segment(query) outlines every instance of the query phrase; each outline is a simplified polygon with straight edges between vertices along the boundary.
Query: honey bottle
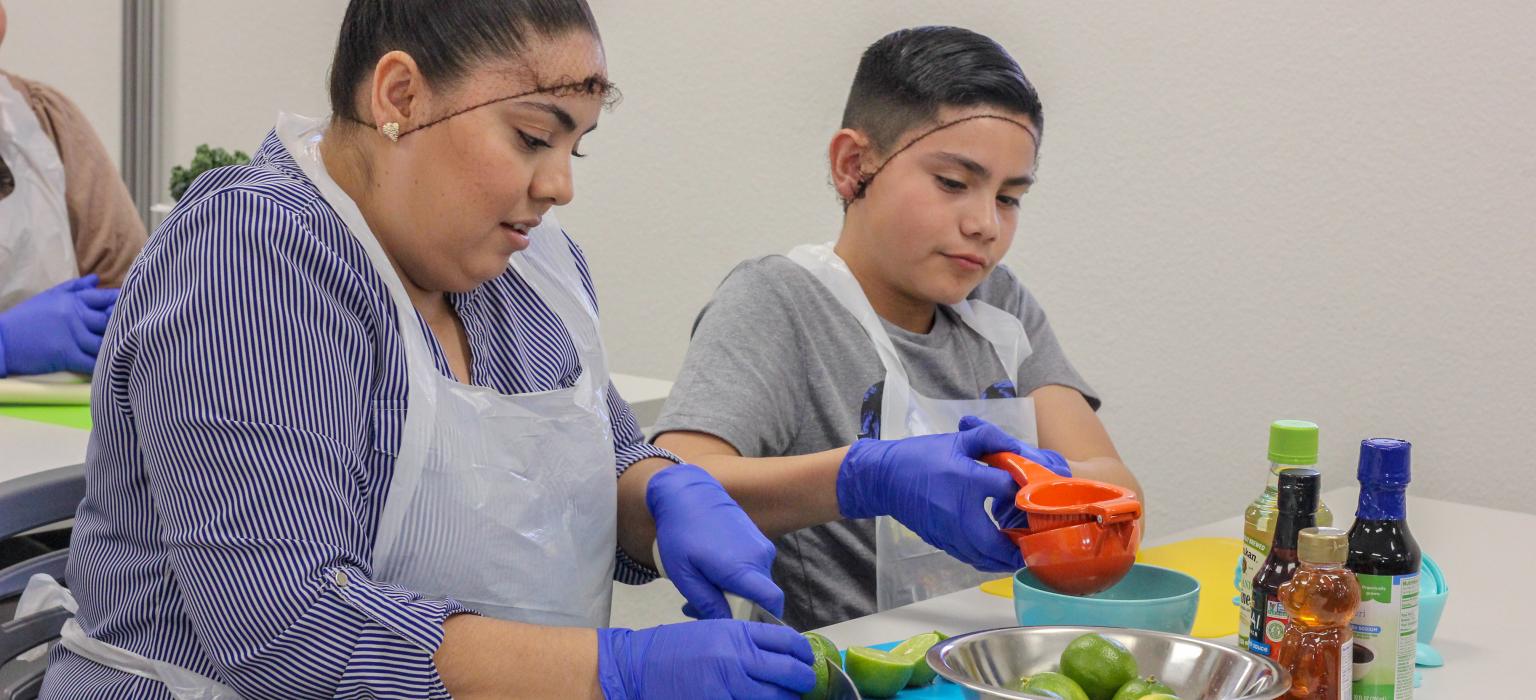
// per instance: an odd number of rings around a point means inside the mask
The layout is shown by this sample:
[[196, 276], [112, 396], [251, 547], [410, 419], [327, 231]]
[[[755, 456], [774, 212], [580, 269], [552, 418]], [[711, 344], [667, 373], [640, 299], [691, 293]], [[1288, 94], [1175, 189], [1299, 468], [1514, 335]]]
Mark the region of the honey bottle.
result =
[[1298, 538], [1298, 552], [1301, 565], [1290, 580], [1280, 586], [1278, 593], [1288, 617], [1283, 637], [1277, 646], [1275, 660], [1292, 673], [1292, 685], [1286, 697], [1295, 700], [1348, 700], [1352, 695], [1353, 635], [1350, 624], [1360, 603], [1360, 588], [1355, 576], [1345, 566], [1349, 550], [1348, 534], [1340, 529], [1311, 527], [1302, 531]]

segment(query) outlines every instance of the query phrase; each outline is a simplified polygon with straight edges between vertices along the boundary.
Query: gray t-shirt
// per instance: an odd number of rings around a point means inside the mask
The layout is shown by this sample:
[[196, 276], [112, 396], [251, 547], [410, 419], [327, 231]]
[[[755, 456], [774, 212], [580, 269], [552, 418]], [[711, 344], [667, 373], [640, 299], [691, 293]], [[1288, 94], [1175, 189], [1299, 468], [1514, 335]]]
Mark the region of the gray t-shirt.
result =
[[[858, 322], [809, 271], [785, 257], [776, 255], [743, 262], [727, 277], [698, 317], [684, 365], [655, 431], [697, 431], [720, 437], [748, 457], [794, 456], [834, 449], [866, 437], [879, 437], [878, 413], [885, 374], [874, 347]], [[1025, 395], [1045, 385], [1064, 385], [1080, 391], [1096, 409], [1100, 401], [1066, 358], [1040, 306], [1007, 268], [1000, 266], [970, 295], [1022, 318], [1032, 350], [1019, 367], [1019, 388], [1013, 388], [989, 343], [942, 306], [929, 333], [918, 335], [886, 322], [885, 326], [917, 392], [938, 399], [998, 398]], [[785, 620], [797, 629], [812, 629], [875, 612], [874, 520], [846, 520], [793, 532], [779, 539], [773, 577], [786, 593]]]

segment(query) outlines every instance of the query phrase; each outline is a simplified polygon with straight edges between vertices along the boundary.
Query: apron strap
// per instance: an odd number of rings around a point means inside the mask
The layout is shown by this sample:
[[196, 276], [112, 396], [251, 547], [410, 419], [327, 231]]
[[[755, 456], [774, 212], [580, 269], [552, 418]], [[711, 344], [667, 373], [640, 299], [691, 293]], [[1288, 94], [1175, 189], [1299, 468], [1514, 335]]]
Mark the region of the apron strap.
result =
[[964, 323], [988, 341], [1008, 378], [1018, 391], [1019, 369], [1024, 359], [1031, 354], [1032, 349], [1022, 322], [1018, 317], [1004, 310], [977, 299], [968, 299], [950, 306]]
[[[150, 658], [86, 635], [74, 617], [68, 617], [61, 627], [59, 644], [81, 657], [102, 666], [165, 684], [173, 697], [179, 700], [239, 700], [240, 696], [231, 688], [185, 668]], [[45, 574], [36, 574], [30, 579], [17, 607], [17, 619], [51, 608], [62, 608], [72, 613], [77, 612], [78, 606], [72, 593], [53, 578]]]
[[[881, 320], [843, 259], [836, 254], [832, 242], [818, 245], [800, 245], [791, 250], [787, 257], [812, 273], [855, 318], [875, 347], [879, 358], [887, 374], [883, 390], [882, 403], [882, 415], [899, 415], [904, 422], [906, 418], [906, 409], [911, 403], [911, 384], [903, 363]], [[886, 428], [882, 417], [882, 434]]]
[[[837, 255], [831, 242], [817, 245], [801, 245], [791, 250], [787, 257], [812, 273], [857, 320], [875, 346], [883, 366], [889, 374], [898, 375], [910, 387], [910, 379], [882, 321], [844, 260]], [[1006, 375], [1017, 386], [1019, 366], [1032, 350], [1022, 323], [1015, 315], [979, 300], [962, 300], [959, 304], [949, 305], [963, 323], [987, 340]]]
[[[400, 435], [415, 434], [436, 420], [435, 394], [431, 389], [433, 377], [425, 373], [436, 371], [426, 337], [402, 282], [356, 204], [326, 172], [319, 150], [328, 121], [284, 113], [279, 116], [276, 131], [290, 155], [320, 192], [323, 198], [348, 227], [385, 283], [395, 308], [398, 327], [407, 360], [407, 410]], [[402, 439], [395, 461], [395, 473], [385, 503], [407, 502], [418, 486], [428, 447], [424, 442]], [[405, 515], [404, 507], [386, 507], [380, 516], [378, 532], [396, 532]], [[376, 540], [373, 561], [386, 561], [396, 543], [390, 538]]]
[[578, 397], [589, 398], [594, 404], [588, 408], [609, 419], [606, 397], [609, 379], [605, 350], [602, 341], [598, 314], [581, 281], [581, 270], [570, 242], [553, 213], [546, 213], [539, 226], [529, 233], [531, 244], [529, 248], [511, 257], [511, 266], [559, 318], [570, 336], [582, 366]]

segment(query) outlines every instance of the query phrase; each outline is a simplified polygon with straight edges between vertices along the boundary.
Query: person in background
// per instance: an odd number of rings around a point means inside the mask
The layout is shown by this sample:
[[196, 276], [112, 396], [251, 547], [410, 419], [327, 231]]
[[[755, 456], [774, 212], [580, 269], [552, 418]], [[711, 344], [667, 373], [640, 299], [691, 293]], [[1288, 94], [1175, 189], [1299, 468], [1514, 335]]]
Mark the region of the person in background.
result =
[[[77, 106], [54, 89], [0, 69], [0, 377], [61, 372], [91, 373], [117, 294], [117, 289], [146, 240], [146, 231], [125, 186], [101, 142]], [[0, 4], [0, 45], [5, 39], [7, 27], [5, 8]]]

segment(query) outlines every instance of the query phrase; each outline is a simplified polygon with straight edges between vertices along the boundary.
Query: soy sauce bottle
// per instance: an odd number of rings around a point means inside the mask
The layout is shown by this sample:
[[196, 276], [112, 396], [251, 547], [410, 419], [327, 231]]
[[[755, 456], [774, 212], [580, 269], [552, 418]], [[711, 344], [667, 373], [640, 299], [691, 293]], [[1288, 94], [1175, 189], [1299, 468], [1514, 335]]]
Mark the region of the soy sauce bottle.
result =
[[1357, 664], [1361, 671], [1353, 680], [1353, 697], [1357, 700], [1405, 700], [1412, 697], [1418, 617], [1418, 591], [1421, 551], [1407, 524], [1405, 490], [1410, 481], [1411, 444], [1403, 440], [1380, 438], [1362, 441], [1358, 472], [1361, 494], [1354, 524], [1350, 530], [1347, 566], [1355, 574], [1361, 589], [1361, 604], [1352, 623]]
[[1301, 530], [1315, 526], [1316, 513], [1320, 490], [1321, 476], [1317, 469], [1295, 468], [1282, 471], [1279, 476], [1278, 515], [1274, 539], [1268, 555], [1252, 580], [1252, 611], [1249, 632], [1249, 651], [1273, 659], [1286, 630], [1288, 615], [1279, 595], [1279, 587], [1292, 579], [1299, 565], [1298, 538]]

